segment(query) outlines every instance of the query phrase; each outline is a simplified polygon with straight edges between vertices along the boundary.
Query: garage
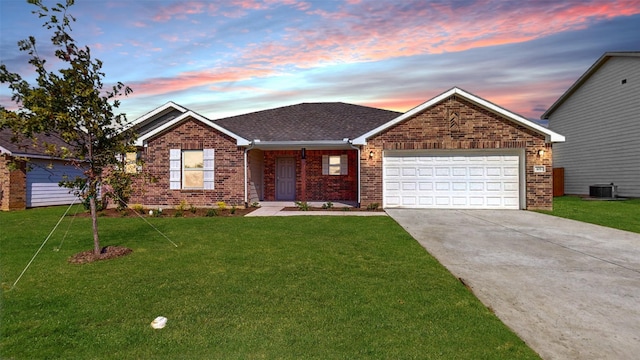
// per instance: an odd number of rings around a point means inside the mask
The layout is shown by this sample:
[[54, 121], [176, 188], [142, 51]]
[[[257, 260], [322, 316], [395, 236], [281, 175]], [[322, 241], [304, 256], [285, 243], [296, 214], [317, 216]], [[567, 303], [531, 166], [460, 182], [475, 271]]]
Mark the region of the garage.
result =
[[437, 208], [460, 209], [520, 209], [522, 195], [521, 155], [516, 153], [500, 153], [489, 151], [470, 153], [445, 152], [437, 153], [386, 151], [383, 158], [383, 207], [388, 208]]

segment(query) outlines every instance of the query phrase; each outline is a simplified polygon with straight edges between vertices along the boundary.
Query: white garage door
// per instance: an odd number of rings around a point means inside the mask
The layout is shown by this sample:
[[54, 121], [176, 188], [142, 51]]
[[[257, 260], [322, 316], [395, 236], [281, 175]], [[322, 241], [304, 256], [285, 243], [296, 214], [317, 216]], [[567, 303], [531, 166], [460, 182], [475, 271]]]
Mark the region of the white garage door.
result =
[[475, 209], [520, 209], [519, 155], [490, 155], [484, 154], [457, 156], [445, 155], [427, 156], [403, 153], [399, 154], [390, 153], [384, 155], [383, 168], [383, 207]]

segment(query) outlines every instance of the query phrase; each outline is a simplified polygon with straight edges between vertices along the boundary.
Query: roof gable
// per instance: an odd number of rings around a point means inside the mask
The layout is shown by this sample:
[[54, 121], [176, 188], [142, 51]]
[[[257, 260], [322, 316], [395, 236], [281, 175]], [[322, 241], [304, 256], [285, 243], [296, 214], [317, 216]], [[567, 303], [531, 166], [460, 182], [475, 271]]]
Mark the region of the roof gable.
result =
[[189, 110], [179, 116], [172, 118], [161, 125], [156, 127], [140, 136], [139, 137], [136, 142], [136, 146], [143, 146], [146, 141], [166, 131], [168, 131], [176, 126], [189, 119], [194, 119], [218, 131], [235, 139], [238, 146], [247, 146], [251, 143], [246, 139], [222, 127], [201, 115]]
[[640, 52], [606, 52], [582, 75], [577, 79], [575, 83], [570, 86], [565, 93], [558, 98], [545, 113], [541, 115], [541, 119], [549, 119], [552, 113], [556, 110], [574, 93], [595, 73], [609, 60], [614, 57], [640, 57]]
[[451, 89], [412, 109], [388, 122], [381, 125], [352, 140], [354, 145], [366, 145], [368, 139], [424, 111], [454, 95], [459, 96], [471, 102], [526, 128], [530, 129], [545, 136], [545, 142], [562, 142], [565, 140], [564, 136], [558, 134], [523, 117], [507, 110], [457, 87]]

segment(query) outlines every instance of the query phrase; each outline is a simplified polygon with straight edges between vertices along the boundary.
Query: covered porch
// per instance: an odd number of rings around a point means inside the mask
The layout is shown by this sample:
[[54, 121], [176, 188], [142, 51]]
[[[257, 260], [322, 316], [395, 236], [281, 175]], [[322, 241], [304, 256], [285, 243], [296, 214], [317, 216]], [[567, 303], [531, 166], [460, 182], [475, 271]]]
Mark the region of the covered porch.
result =
[[358, 206], [359, 200], [358, 151], [345, 142], [335, 144], [307, 144], [303, 147], [290, 144], [265, 144], [256, 143], [248, 152], [248, 204], [267, 202], [286, 202], [295, 207], [294, 201], [301, 201], [312, 202], [321, 206], [325, 203], [330, 202], [347, 206]]

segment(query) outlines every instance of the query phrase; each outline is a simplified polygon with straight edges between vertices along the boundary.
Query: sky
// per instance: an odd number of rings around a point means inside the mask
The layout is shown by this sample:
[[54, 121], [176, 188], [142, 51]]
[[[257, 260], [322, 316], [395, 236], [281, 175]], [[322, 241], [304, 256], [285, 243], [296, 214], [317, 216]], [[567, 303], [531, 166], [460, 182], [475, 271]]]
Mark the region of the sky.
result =
[[[446, 1], [404, 0], [240, 0], [201, 1], [129, 0], [77, 0], [68, 12], [75, 17], [72, 35], [79, 45], [89, 47], [93, 56], [103, 62], [105, 88], [119, 81], [132, 88], [133, 93], [121, 99], [120, 109], [130, 121], [170, 101], [213, 119], [306, 102], [343, 102], [404, 112], [456, 86], [532, 120], [536, 120], [606, 51], [640, 51], [640, 0], [549, 0], [527, 1], [473, 0]], [[38, 53], [55, 66], [50, 38], [52, 33], [42, 27], [43, 21], [31, 12], [37, 8], [23, 0], [0, 0], [0, 62], [30, 81], [36, 78], [26, 53], [19, 51], [17, 42], [30, 36], [37, 37]], [[0, 84], [0, 105], [10, 109], [16, 109], [6, 84]], [[42, 0], [47, 7], [63, 0]]]

